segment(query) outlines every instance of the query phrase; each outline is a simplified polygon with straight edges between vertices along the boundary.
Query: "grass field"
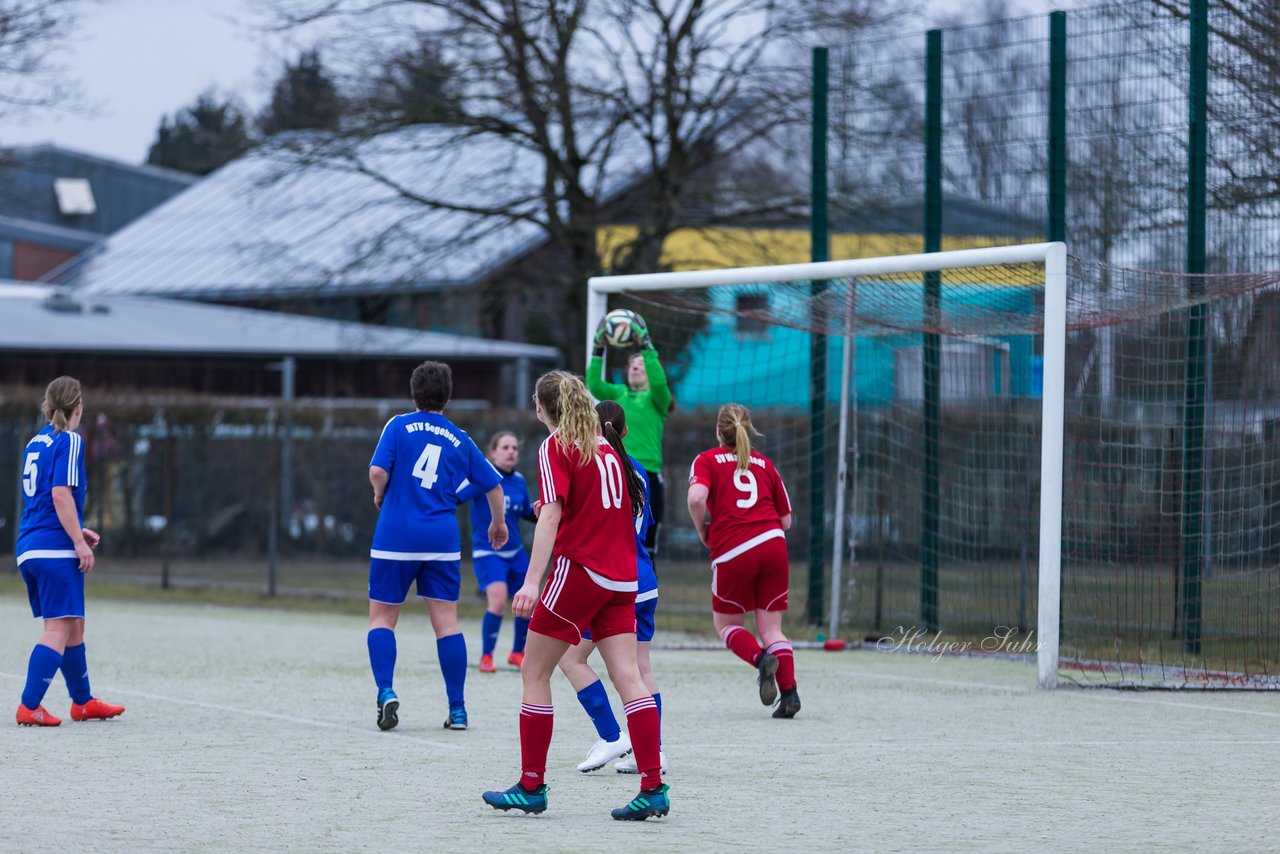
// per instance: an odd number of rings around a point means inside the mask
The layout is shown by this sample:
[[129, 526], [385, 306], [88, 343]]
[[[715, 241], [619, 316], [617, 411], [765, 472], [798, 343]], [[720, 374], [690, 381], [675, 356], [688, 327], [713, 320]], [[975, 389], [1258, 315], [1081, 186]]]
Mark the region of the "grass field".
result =
[[[723, 651], [654, 650], [664, 701], [664, 747], [670, 761], [671, 816], [634, 825], [610, 821], [607, 810], [630, 799], [635, 778], [573, 770], [595, 735], [564, 681], [555, 681], [556, 733], [550, 756], [551, 809], [539, 817], [498, 813], [481, 804], [480, 791], [509, 786], [518, 773], [518, 673], [467, 677], [472, 728], [460, 734], [440, 728], [446, 708], [426, 616], [410, 613], [401, 623], [397, 687], [403, 702], [399, 729], [377, 732], [361, 615], [113, 600], [91, 599], [88, 644], [95, 693], [130, 707], [120, 720], [40, 730], [0, 724], [0, 754], [7, 797], [0, 804], [0, 850], [216, 851], [700, 851], [1280, 850], [1268, 819], [1280, 757], [1280, 709], [1273, 694], [1139, 694], [1072, 690], [1037, 692], [1032, 667], [1015, 662], [861, 652], [797, 653], [804, 709], [794, 721], [773, 721], [755, 697], [753, 672]], [[29, 650], [39, 630], [22, 600], [11, 591], [0, 594], [0, 681], [15, 707]], [[49, 709], [63, 715], [69, 702], [59, 677], [46, 698]], [[474, 645], [479, 626], [467, 624]]]

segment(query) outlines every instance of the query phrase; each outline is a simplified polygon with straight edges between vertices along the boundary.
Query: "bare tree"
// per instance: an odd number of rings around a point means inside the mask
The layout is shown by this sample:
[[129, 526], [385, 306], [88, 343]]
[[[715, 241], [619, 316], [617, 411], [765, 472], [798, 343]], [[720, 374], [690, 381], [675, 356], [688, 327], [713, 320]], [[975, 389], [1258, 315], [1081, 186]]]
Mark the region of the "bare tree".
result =
[[[458, 152], [495, 139], [538, 166], [526, 192], [504, 194], [498, 199], [427, 191], [361, 156], [367, 140], [387, 133], [386, 111], [349, 118], [340, 133], [311, 144], [305, 158], [342, 162], [427, 210], [476, 216], [481, 232], [510, 223], [534, 224], [545, 239], [545, 261], [539, 269], [538, 298], [525, 301], [524, 323], [579, 360], [585, 278], [605, 270], [620, 272], [658, 269], [665, 237], [683, 225], [791, 210], [797, 199], [760, 191], [795, 185], [796, 166], [768, 146], [775, 130], [808, 122], [809, 61], [800, 47], [823, 32], [844, 38], [884, 20], [874, 0], [424, 0], [276, 0], [277, 27], [297, 28], [336, 22], [348, 45], [354, 32], [376, 33], [395, 17], [400, 40], [385, 52], [394, 57], [415, 44], [440, 45], [440, 60], [459, 84], [447, 140], [433, 143]], [[633, 231], [602, 254], [599, 231], [620, 204]], [[749, 150], [762, 161], [754, 181], [727, 165]], [[490, 290], [489, 299], [503, 303], [514, 295], [499, 285]]]
[[48, 107], [67, 102], [74, 92], [58, 60], [75, 25], [77, 8], [84, 6], [85, 0], [0, 0], [0, 119], [11, 120], [34, 108]]

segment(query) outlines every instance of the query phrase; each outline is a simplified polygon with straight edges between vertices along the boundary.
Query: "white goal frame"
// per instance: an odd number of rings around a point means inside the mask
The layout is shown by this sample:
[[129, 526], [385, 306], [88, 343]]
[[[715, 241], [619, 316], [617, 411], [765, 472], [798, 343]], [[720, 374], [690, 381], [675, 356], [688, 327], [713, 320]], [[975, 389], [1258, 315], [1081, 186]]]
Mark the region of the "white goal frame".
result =
[[[593, 335], [601, 318], [607, 313], [608, 294], [629, 291], [651, 291], [731, 285], [855, 279], [861, 276], [943, 271], [948, 269], [1042, 262], [1045, 270], [1044, 302], [1041, 476], [1037, 634], [1037, 683], [1047, 690], [1058, 686], [1065, 376], [1067, 249], [1061, 241], [975, 249], [811, 263], [617, 276], [597, 276], [588, 280], [586, 319], [587, 354], [591, 352]], [[831, 637], [837, 636], [843, 548], [841, 530], [836, 531], [832, 576]], [[852, 378], [852, 335], [845, 335], [840, 420], [841, 436], [847, 436], [848, 424], [847, 392]], [[845, 489], [837, 489], [836, 525], [843, 527]], [[838, 480], [842, 487], [847, 481], [847, 454], [840, 454]]]

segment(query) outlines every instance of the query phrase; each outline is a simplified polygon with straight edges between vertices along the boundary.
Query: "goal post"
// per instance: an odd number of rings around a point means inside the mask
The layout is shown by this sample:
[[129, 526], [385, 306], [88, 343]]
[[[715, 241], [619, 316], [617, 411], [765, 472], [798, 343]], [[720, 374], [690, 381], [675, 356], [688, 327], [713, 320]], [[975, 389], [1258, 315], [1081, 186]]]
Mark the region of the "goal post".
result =
[[[882, 330], [904, 333], [924, 323], [906, 303], [911, 289], [899, 286], [914, 274], [969, 270], [983, 271], [1029, 265], [1040, 267], [1043, 321], [1039, 512], [1036, 639], [1038, 685], [1051, 689], [1058, 684], [1065, 378], [1067, 311], [1067, 257], [1065, 243], [1051, 242], [919, 254], [784, 265], [617, 276], [594, 277], [588, 281], [586, 328], [589, 352], [596, 327], [608, 309], [610, 295], [622, 295], [642, 302], [655, 294], [731, 288], [735, 286], [783, 288], [790, 282], [878, 280], [884, 292], [869, 306], [855, 305], [852, 288], [836, 289], [827, 304], [817, 306], [821, 317], [836, 318], [830, 329], [814, 329], [808, 334], [839, 334], [847, 342], [839, 353], [841, 382], [837, 471], [841, 472], [850, 456], [846, 443], [854, 427], [849, 422], [848, 392], [857, 385], [853, 372], [854, 337], [864, 333], [854, 324], [879, 323]], [[832, 580], [829, 589], [832, 602], [829, 629], [834, 637], [840, 628], [846, 524], [851, 520], [843, 474], [833, 499]], [[955, 306], [959, 327], [952, 331], [959, 341], [968, 336], [982, 361], [987, 356], [978, 322], [1000, 310], [971, 300]], [[698, 403], [709, 406], [738, 399], [740, 388], [727, 376], [718, 389], [713, 382], [692, 393]], [[854, 541], [859, 537], [858, 525], [883, 525], [881, 513], [862, 513], [847, 526]], [[993, 377], [984, 375], [984, 382], [1007, 383], [997, 355]], [[772, 319], [781, 327], [796, 328], [804, 323], [797, 312], [797, 319]], [[677, 315], [698, 310], [677, 305], [666, 309]], [[650, 321], [656, 339], [662, 347], [664, 330]], [[760, 355], [767, 364], [778, 350]], [[739, 311], [740, 315], [753, 318], [751, 310]], [[787, 370], [779, 361], [777, 371]]]

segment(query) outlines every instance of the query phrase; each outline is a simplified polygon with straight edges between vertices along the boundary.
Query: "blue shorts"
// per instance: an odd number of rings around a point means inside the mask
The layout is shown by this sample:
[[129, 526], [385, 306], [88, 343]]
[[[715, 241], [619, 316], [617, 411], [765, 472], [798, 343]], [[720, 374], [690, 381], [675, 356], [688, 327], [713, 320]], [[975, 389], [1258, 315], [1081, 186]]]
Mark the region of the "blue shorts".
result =
[[658, 601], [656, 597], [643, 601], [637, 601], [635, 606], [637, 625], [637, 642], [651, 642], [655, 634], [655, 617]]
[[[636, 601], [635, 606], [637, 642], [651, 642], [655, 634], [655, 617], [658, 599], [656, 597], [643, 601]], [[586, 630], [583, 634], [583, 640], [591, 640], [590, 632]]]
[[528, 554], [522, 549], [517, 549], [507, 557], [499, 553], [482, 554], [473, 558], [473, 567], [480, 590], [485, 591], [489, 585], [498, 582], [507, 583], [509, 593], [513, 594], [524, 583], [528, 567]]
[[383, 558], [370, 558], [368, 600], [385, 604], [396, 605], [403, 604], [412, 585], [416, 582], [417, 596], [426, 599], [455, 602], [460, 598], [460, 560], [395, 560]]
[[28, 558], [19, 565], [19, 571], [26, 584], [33, 618], [53, 619], [69, 617], [83, 619], [85, 615], [85, 574], [79, 570], [79, 558], [74, 557]]

